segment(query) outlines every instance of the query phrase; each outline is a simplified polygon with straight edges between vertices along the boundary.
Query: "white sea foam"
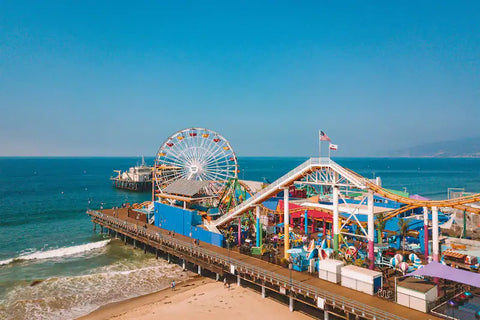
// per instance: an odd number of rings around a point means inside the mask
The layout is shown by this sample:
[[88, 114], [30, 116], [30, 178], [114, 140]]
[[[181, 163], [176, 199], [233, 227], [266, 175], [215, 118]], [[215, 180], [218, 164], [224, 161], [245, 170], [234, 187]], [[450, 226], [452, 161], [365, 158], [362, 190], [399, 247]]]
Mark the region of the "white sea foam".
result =
[[101, 241], [95, 242], [75, 246], [67, 247], [43, 251], [38, 251], [31, 253], [22, 254], [16, 257], [0, 261], [0, 265], [4, 265], [12, 263], [18, 261], [33, 260], [48, 259], [56, 258], [78, 254], [101, 248], [106, 246], [110, 241], [110, 239]]
[[0, 265], [4, 265], [12, 263], [14, 260], [14, 258], [9, 258], [11, 259], [1, 260], [0, 261]]
[[181, 280], [188, 278], [188, 273], [183, 272], [179, 265], [169, 264], [165, 261], [150, 257], [143, 260], [141, 267], [122, 262], [94, 269], [93, 273], [69, 277], [53, 277], [33, 286], [18, 286], [6, 294], [3, 306], [0, 301], [0, 318], [11, 319], [54, 319], [59, 320], [76, 318], [92, 311], [102, 305], [157, 291], [168, 286], [172, 279]]

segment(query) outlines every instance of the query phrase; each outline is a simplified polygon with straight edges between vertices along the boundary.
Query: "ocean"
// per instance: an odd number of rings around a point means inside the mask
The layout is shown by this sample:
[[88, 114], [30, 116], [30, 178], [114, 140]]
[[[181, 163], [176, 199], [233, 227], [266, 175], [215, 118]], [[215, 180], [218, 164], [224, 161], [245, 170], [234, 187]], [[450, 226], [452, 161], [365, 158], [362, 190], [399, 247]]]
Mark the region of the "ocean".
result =
[[[109, 179], [115, 169], [125, 170], [139, 162], [138, 158], [0, 158], [0, 319], [71, 319], [92, 311], [102, 305], [153, 292], [168, 286], [172, 279], [180, 280], [187, 277], [181, 268], [124, 245], [120, 241], [93, 233], [92, 225], [86, 213], [87, 208], [94, 208], [119, 206], [123, 203], [142, 202], [151, 198], [151, 193], [137, 193], [114, 189]], [[480, 192], [480, 159], [343, 158], [338, 158], [336, 162], [369, 178], [380, 175], [384, 187], [400, 190], [434, 199], [447, 198], [447, 188], [463, 188], [471, 192]], [[271, 182], [307, 159], [305, 158], [239, 158], [239, 178]], [[151, 164], [153, 159], [145, 159]]]

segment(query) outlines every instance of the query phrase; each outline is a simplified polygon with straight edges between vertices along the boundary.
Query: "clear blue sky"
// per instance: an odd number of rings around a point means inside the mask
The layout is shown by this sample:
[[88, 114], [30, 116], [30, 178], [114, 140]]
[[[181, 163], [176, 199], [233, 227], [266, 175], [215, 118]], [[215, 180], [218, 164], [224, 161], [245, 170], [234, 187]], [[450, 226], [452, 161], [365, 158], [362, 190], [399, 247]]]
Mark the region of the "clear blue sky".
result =
[[339, 146], [338, 156], [368, 156], [383, 155], [393, 150], [418, 144], [480, 135], [480, 1], [474, 1], [302, 1], [155, 1], [126, 3], [119, 1], [0, 1], [0, 155], [153, 155], [166, 137], [177, 130], [188, 126], [205, 126], [221, 133], [229, 140], [239, 156], [304, 156], [317, 154], [317, 132], [321, 127]]

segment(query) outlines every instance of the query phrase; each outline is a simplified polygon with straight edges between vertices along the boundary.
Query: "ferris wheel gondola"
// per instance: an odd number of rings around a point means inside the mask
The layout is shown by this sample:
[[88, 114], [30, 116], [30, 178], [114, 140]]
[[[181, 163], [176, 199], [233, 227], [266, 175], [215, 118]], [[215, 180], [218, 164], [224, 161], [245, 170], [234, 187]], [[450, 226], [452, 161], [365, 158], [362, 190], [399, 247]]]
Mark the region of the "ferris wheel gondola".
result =
[[192, 180], [209, 182], [207, 189], [208, 194], [214, 196], [218, 196], [222, 189], [229, 180], [237, 177], [237, 159], [233, 150], [228, 141], [218, 133], [204, 128], [189, 128], [178, 131], [164, 141], [156, 154], [154, 175], [155, 189], [155, 193], [164, 193], [164, 189], [173, 182], [179, 180]]

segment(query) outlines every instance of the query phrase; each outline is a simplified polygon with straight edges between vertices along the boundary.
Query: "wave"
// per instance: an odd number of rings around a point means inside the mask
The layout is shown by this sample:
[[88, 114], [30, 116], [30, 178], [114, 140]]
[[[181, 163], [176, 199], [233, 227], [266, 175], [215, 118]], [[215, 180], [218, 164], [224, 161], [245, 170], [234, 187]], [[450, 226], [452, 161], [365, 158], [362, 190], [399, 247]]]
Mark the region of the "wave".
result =
[[180, 266], [147, 256], [138, 267], [123, 260], [114, 264], [97, 268], [91, 270], [92, 273], [74, 276], [49, 278], [35, 285], [19, 285], [10, 290], [0, 302], [0, 319], [38, 319], [61, 320], [77, 318], [90, 312], [103, 305], [151, 293], [168, 287], [172, 280], [180, 281], [188, 279], [190, 275], [182, 270]]
[[0, 261], [0, 265], [6, 265], [12, 263], [21, 261], [36, 260], [57, 258], [67, 256], [73, 255], [86, 252], [104, 247], [110, 242], [110, 239], [80, 245], [49, 250], [43, 251], [38, 251], [31, 253], [26, 254], [22, 254], [14, 258], [5, 259]]

